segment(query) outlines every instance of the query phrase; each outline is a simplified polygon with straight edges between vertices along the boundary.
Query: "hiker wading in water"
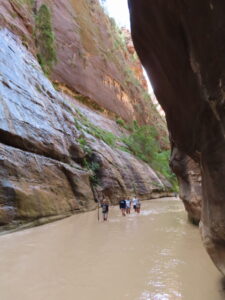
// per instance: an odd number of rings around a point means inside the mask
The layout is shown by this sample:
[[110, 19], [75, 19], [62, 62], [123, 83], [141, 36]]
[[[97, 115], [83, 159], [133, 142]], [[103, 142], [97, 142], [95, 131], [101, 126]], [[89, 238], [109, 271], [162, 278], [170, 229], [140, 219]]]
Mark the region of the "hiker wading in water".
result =
[[122, 214], [122, 216], [126, 216], [126, 200], [122, 199], [121, 201], [120, 199], [119, 206], [120, 207]]
[[140, 213], [141, 203], [139, 199], [138, 198], [134, 197], [132, 201], [133, 203], [133, 209], [136, 211], [134, 212]]
[[129, 214], [130, 214], [131, 204], [131, 200], [128, 198], [126, 201], [126, 213]]
[[141, 201], [138, 199], [137, 198], [136, 211], [138, 213], [140, 213], [141, 205]]
[[108, 201], [107, 201], [105, 198], [102, 202], [101, 206], [102, 210], [103, 221], [107, 221], [108, 219], [109, 205]]

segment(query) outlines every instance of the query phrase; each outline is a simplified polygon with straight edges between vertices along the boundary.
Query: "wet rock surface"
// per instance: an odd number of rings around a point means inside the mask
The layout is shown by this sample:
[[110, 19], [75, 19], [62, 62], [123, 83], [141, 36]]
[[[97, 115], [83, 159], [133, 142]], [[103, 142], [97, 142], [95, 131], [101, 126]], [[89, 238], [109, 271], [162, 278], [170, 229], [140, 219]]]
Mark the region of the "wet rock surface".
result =
[[[22, 44], [18, 37], [17, 37], [5, 29], [0, 31], [0, 112], [0, 200], [0, 224], [17, 226], [24, 223], [42, 219], [42, 222], [47, 222], [52, 219], [69, 215], [73, 213], [92, 209], [96, 207], [95, 200], [103, 195], [108, 197], [115, 204], [120, 197], [126, 197], [135, 193], [142, 199], [148, 199], [156, 193], [168, 194], [171, 187], [166, 181], [161, 180], [149, 166], [128, 153], [111, 148], [102, 141], [89, 134], [85, 137], [92, 149], [92, 159], [98, 161], [100, 165], [97, 176], [99, 180], [99, 191], [97, 191], [91, 182], [92, 172], [84, 167], [82, 163], [86, 155], [79, 142], [81, 134], [75, 125], [74, 119], [76, 115], [76, 102], [61, 93], [56, 91], [49, 80], [45, 77], [35, 59]], [[93, 112], [95, 116], [94, 122], [98, 121], [101, 125], [101, 118], [108, 127], [113, 121], [106, 122], [106, 118]], [[114, 121], [113, 132], [117, 126]]]
[[184, 1], [170, 1], [166, 3], [160, 0], [156, 1], [129, 0], [134, 42], [139, 55], [152, 81], [156, 95], [165, 111], [169, 129], [172, 140], [180, 150], [201, 164], [203, 193], [202, 214], [202, 236], [207, 249], [218, 268], [225, 274], [225, 203], [224, 199], [225, 187], [223, 180], [225, 175], [224, 160], [224, 150], [225, 146], [224, 137], [224, 68], [225, 64], [224, 53], [224, 21], [225, 3], [221, 1]]

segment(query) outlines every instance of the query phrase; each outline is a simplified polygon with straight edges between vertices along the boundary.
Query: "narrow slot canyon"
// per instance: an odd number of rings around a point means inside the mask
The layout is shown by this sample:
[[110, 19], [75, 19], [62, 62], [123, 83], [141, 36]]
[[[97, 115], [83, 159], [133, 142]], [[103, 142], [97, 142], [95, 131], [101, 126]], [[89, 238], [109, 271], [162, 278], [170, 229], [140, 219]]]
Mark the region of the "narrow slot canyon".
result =
[[0, 270], [0, 299], [5, 300], [73, 300], [177, 300], [225, 300], [225, 240], [224, 137], [224, 52], [225, 4], [220, 0], [147, 0], [1, 0], [0, 5]]

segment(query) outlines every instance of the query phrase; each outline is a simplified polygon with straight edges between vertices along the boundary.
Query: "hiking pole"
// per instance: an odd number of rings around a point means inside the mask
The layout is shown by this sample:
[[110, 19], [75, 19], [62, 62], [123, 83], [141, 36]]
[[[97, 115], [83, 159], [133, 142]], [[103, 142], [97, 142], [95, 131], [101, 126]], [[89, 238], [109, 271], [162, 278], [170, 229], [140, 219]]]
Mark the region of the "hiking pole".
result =
[[98, 221], [100, 221], [100, 217], [99, 208], [100, 208], [99, 205], [99, 198], [98, 200]]

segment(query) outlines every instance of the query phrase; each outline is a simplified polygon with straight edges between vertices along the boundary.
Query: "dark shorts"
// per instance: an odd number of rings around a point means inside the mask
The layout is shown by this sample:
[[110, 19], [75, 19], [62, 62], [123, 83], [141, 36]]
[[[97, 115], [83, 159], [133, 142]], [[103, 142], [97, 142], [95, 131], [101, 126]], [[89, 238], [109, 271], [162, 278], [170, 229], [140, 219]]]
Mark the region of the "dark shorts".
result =
[[136, 209], [137, 208], [136, 205], [133, 205], [133, 209]]

